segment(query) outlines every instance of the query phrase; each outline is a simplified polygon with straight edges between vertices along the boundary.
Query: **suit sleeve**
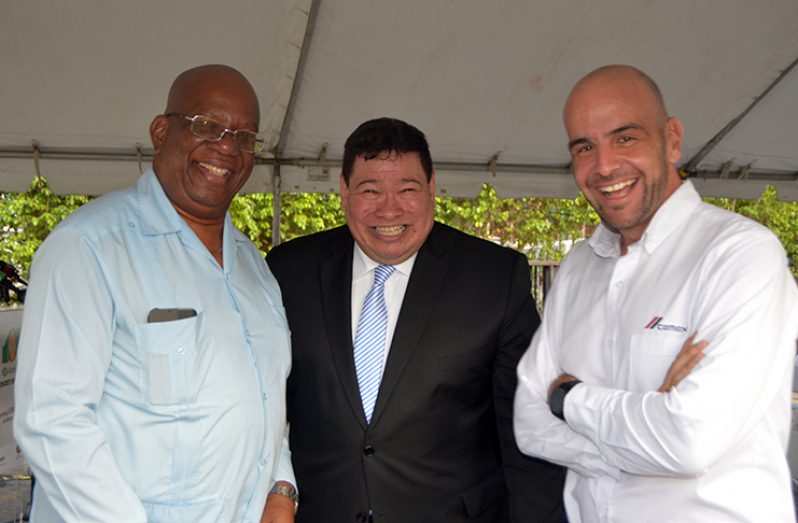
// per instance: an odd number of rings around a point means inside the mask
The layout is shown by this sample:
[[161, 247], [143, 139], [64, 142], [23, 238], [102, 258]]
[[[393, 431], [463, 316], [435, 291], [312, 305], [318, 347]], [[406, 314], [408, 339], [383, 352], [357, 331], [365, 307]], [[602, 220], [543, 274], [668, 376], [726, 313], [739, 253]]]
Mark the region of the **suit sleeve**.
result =
[[493, 391], [506, 480], [510, 499], [511, 522], [538, 523], [560, 523], [562, 519], [562, 494], [565, 469], [545, 461], [523, 455], [518, 448], [513, 432], [513, 399], [517, 383], [516, 370], [519, 360], [529, 345], [530, 340], [540, 321], [532, 298], [528, 263], [523, 256], [517, 255], [510, 283], [509, 297], [498, 341], [499, 345], [494, 365]]

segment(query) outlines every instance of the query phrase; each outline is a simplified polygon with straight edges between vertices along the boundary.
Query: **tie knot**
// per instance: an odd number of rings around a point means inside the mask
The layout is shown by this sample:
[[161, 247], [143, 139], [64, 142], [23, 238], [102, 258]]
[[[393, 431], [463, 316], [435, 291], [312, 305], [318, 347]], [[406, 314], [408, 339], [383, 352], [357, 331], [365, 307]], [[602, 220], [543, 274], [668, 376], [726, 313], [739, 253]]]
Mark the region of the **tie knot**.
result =
[[383, 285], [388, 278], [392, 275], [395, 270], [395, 267], [391, 265], [380, 265], [375, 268], [374, 286]]

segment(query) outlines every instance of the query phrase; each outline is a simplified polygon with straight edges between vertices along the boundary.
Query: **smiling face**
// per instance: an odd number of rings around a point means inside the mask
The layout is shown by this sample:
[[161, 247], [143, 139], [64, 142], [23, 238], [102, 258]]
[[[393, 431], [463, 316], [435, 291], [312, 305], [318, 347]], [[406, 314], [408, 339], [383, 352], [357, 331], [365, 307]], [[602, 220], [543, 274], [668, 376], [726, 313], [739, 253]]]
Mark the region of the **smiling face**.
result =
[[[181, 216], [193, 223], [217, 223], [223, 220], [231, 201], [250, 176], [254, 162], [254, 154], [239, 151], [230, 132], [217, 142], [209, 142], [195, 136], [191, 131], [191, 123], [179, 117], [159, 115], [151, 122], [150, 133], [154, 148], [153, 169], [167, 196]], [[189, 116], [199, 114], [211, 117], [230, 129], [245, 129], [257, 132], [259, 124], [259, 107], [254, 91], [246, 79], [233, 69], [222, 66], [205, 66], [184, 72], [175, 81], [170, 91], [166, 113], [178, 113]]]
[[342, 205], [350, 231], [358, 244], [367, 256], [378, 263], [396, 265], [406, 260], [418, 251], [430, 233], [434, 220], [435, 198], [435, 175], [433, 171], [429, 183], [418, 153], [399, 154], [386, 152], [368, 161], [359, 155], [355, 160], [348, 184], [341, 176], [341, 189]]
[[574, 89], [566, 104], [564, 115], [575, 180], [581, 190], [607, 226], [620, 233], [622, 252], [626, 251], [626, 246], [639, 240], [658, 208], [681, 184], [675, 165], [681, 154], [682, 125], [677, 118], [666, 116], [665, 110], [651, 83], [636, 69], [617, 66], [598, 70], [584, 78]]

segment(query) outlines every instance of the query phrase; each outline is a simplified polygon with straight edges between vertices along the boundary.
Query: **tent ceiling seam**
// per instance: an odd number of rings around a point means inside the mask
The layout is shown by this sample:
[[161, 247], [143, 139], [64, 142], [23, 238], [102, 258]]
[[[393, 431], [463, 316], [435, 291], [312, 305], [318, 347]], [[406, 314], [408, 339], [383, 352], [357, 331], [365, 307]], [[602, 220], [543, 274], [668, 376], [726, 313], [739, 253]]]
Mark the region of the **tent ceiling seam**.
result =
[[781, 71], [779, 75], [736, 117], [732, 120], [701, 148], [701, 150], [695, 155], [684, 165], [683, 169], [687, 172], [691, 174], [697, 170], [698, 165], [751, 111], [757, 104], [761, 101], [795, 68], [798, 63], [798, 57], [791, 64]]
[[281, 127], [278, 142], [272, 151], [275, 157], [281, 157], [285, 149], [298, 95], [300, 89], [310, 47], [321, 0], [312, 0], [308, 13], [307, 23], [294, 78], [288, 103]]

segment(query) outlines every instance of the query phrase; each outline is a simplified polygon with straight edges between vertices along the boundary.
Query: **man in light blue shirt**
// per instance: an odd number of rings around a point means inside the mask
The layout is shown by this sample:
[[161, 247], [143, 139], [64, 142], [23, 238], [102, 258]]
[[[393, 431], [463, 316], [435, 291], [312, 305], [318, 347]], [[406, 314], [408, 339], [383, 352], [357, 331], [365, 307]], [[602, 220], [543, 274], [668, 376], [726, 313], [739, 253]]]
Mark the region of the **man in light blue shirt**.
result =
[[104, 196], [78, 210], [57, 227], [40, 248], [33, 263], [17, 361], [15, 435], [37, 478], [32, 515], [33, 522], [220, 522], [292, 523], [296, 496], [286, 436], [285, 385], [291, 362], [289, 335], [279, 289], [257, 248], [233, 226], [226, 209], [248, 178], [263, 140], [257, 133], [260, 119], [257, 98], [249, 82], [235, 69], [216, 65], [194, 68], [179, 75], [171, 88], [165, 113], [155, 117], [149, 129], [154, 147], [153, 169], [143, 174], [135, 187]]

